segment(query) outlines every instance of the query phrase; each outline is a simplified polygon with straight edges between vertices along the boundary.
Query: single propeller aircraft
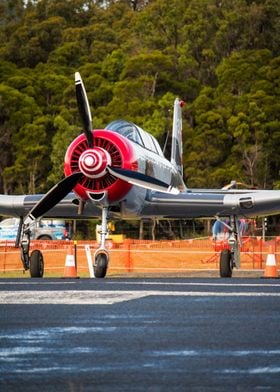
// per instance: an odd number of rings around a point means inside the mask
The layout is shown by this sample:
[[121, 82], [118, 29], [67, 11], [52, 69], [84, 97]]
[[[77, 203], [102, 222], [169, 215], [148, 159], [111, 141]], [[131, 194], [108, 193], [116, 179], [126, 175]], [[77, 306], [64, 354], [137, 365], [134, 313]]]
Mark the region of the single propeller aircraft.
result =
[[65, 177], [44, 195], [0, 195], [0, 214], [20, 217], [21, 219], [16, 245], [20, 247], [23, 266], [25, 270], [30, 270], [31, 277], [42, 277], [44, 269], [43, 254], [38, 250], [33, 250], [30, 255], [30, 229], [36, 220], [42, 217], [87, 218], [101, 218], [101, 243], [94, 256], [94, 264], [95, 276], [101, 278], [105, 277], [109, 261], [109, 252], [106, 247], [107, 223], [108, 219], [139, 219], [143, 218], [162, 219], [215, 218], [228, 228], [230, 234], [228, 239], [229, 247], [220, 253], [220, 277], [231, 277], [233, 268], [240, 268], [240, 254], [241, 238], [238, 221], [239, 219], [280, 213], [280, 191], [266, 190], [231, 189], [188, 189], [183, 180], [182, 149], [182, 112], [183, 102], [176, 98], [174, 104], [172, 135], [171, 160], [166, 159], [158, 142], [154, 137], [133, 123], [123, 120], [112, 121], [105, 129], [92, 129], [92, 117], [86, 91], [80, 74], [75, 72], [75, 82], [77, 103], [84, 130], [70, 145], [66, 151], [64, 169]]

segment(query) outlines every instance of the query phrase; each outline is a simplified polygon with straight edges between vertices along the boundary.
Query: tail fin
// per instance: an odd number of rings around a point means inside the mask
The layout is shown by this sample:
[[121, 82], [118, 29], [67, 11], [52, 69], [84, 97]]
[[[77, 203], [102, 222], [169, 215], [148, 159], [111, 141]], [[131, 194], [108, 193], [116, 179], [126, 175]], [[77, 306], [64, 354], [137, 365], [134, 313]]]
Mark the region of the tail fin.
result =
[[174, 102], [173, 122], [172, 135], [171, 159], [171, 162], [176, 168], [182, 177], [183, 177], [183, 157], [182, 134], [182, 107], [184, 106], [184, 102], [179, 100], [177, 97]]

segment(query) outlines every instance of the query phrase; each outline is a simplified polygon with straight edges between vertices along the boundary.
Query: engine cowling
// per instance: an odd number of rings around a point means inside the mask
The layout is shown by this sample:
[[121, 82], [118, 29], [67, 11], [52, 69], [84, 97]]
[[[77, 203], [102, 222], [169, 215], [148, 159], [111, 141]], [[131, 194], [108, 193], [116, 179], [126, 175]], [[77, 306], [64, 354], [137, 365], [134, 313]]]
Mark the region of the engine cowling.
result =
[[73, 190], [78, 195], [84, 200], [92, 199], [97, 201], [103, 199], [106, 195], [109, 202], [119, 201], [128, 193], [132, 185], [122, 180], [118, 179], [111, 174], [106, 169], [108, 165], [114, 168], [121, 168], [131, 170], [137, 170], [137, 161], [132, 146], [127, 139], [116, 133], [108, 130], [94, 130], [94, 143], [93, 148], [89, 148], [85, 135], [81, 134], [71, 143], [66, 152], [64, 166], [64, 172], [66, 176], [78, 171], [82, 171], [83, 175]]

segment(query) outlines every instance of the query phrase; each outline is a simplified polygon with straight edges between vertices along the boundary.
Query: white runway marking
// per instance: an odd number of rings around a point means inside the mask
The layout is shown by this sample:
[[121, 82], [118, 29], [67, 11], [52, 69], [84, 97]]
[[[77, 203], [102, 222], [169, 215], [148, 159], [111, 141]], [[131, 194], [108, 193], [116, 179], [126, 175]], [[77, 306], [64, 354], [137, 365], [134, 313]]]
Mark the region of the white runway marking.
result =
[[102, 305], [107, 305], [139, 298], [147, 296], [145, 291], [98, 291], [86, 290], [80, 291], [76, 290], [42, 291], [31, 291], [4, 291], [0, 292], [0, 304], [54, 304], [85, 305], [89, 304]]
[[96, 291], [88, 290], [80, 291], [76, 290], [58, 291], [29, 291], [4, 291], [0, 292], [0, 304], [57, 304], [80, 305], [108, 305], [133, 300], [150, 296], [168, 296], [191, 297], [280, 297], [280, 293], [256, 292], [228, 292], [194, 291], [159, 291], [155, 290], [131, 291]]
[[75, 281], [68, 281], [70, 280], [64, 281], [52, 281], [54, 282], [46, 281], [41, 281], [43, 280], [36, 281], [26, 280], [28, 281], [24, 281], [10, 282], [0, 281], [0, 285], [14, 285], [12, 286], [21, 285], [43, 285], [48, 285], [67, 284], [74, 284], [77, 282]]

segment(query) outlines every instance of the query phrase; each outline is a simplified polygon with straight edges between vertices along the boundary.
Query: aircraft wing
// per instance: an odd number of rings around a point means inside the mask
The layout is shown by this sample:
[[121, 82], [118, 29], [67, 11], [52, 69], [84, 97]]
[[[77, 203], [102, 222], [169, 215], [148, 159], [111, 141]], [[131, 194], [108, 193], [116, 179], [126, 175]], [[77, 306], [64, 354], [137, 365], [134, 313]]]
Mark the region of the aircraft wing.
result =
[[[56, 206], [49, 210], [45, 216], [50, 217], [63, 218], [68, 219], [81, 218], [92, 218], [101, 216], [101, 209], [94, 205], [95, 204], [88, 203], [84, 209], [83, 214], [78, 216], [78, 206], [79, 202], [75, 194], [71, 192], [56, 205]], [[30, 211], [44, 195], [42, 194], [35, 195], [0, 195], [0, 215], [9, 216], [19, 217], [23, 217], [27, 215]]]
[[[233, 215], [249, 217], [264, 216], [280, 214], [280, 191], [258, 190], [234, 190], [230, 191], [222, 190], [214, 190], [192, 189], [177, 195], [160, 192], [148, 191], [146, 198], [141, 208], [137, 207], [137, 212], [131, 210], [127, 216], [124, 212], [122, 217], [147, 218], [151, 217], [160, 218], [178, 219], [197, 218], [211, 218], [217, 216], [223, 217]], [[75, 194], [71, 192], [54, 207], [47, 212], [46, 217], [52, 217], [74, 219], [100, 218], [102, 209], [92, 202], [86, 203], [82, 215], [78, 215], [78, 206], [79, 202]], [[44, 195], [0, 195], [0, 215], [17, 217], [26, 216], [33, 207]]]
[[232, 192], [216, 190], [211, 191], [207, 190], [191, 190], [177, 195], [166, 194], [159, 192], [150, 192], [142, 210], [140, 214], [147, 217], [152, 216], [164, 218], [179, 218], [183, 219], [190, 218], [206, 218], [218, 216], [228, 216], [233, 215], [251, 217], [272, 215], [280, 213], [280, 191], [273, 191], [259, 190], [255, 191], [241, 190], [236, 190]]

